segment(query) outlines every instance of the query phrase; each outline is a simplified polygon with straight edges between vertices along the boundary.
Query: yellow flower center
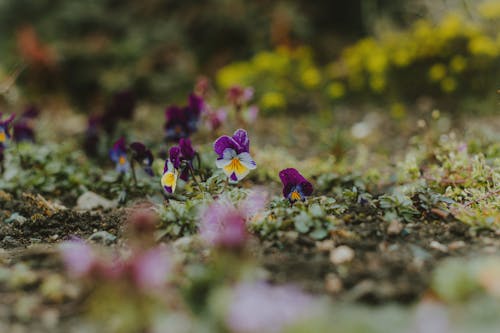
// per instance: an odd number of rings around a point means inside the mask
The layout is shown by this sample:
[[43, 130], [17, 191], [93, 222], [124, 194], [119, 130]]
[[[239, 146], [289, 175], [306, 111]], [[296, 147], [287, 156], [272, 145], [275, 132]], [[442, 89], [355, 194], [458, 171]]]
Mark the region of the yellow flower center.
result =
[[126, 162], [126, 158], [124, 156], [120, 156], [119, 159], [119, 163], [120, 165], [124, 165]]
[[4, 131], [0, 131], [0, 143], [2, 143], [6, 141], [6, 135]]
[[290, 197], [292, 201], [296, 201], [301, 200], [301, 196], [299, 192], [298, 194], [298, 191], [293, 191], [290, 196]]
[[231, 173], [235, 172], [237, 174], [241, 174], [245, 172], [246, 170], [246, 168], [236, 156], [235, 158], [233, 158], [229, 164], [224, 167], [224, 169], [227, 173]]
[[162, 177], [161, 181], [164, 186], [171, 187], [173, 188], [176, 182], [176, 177], [174, 173], [172, 172], [166, 172]]

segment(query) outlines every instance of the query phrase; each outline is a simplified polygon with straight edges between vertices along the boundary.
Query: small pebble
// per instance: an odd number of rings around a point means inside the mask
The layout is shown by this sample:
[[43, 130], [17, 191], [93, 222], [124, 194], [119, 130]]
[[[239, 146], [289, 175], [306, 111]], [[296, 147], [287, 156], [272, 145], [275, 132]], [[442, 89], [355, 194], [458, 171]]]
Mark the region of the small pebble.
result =
[[390, 235], [396, 235], [400, 234], [404, 227], [404, 225], [400, 222], [397, 220], [395, 219], [391, 221], [387, 229], [387, 233]]
[[437, 241], [433, 240], [430, 244], [430, 247], [436, 250], [443, 252], [448, 252], [448, 247], [446, 245], [442, 244]]
[[350, 247], [343, 245], [331, 250], [330, 255], [330, 261], [335, 264], [337, 265], [345, 263], [352, 261], [355, 255], [355, 252]]
[[331, 273], [330, 273], [326, 276], [325, 281], [325, 287], [327, 291], [334, 294], [338, 293], [342, 290], [343, 286], [341, 279], [336, 276], [338, 275]]

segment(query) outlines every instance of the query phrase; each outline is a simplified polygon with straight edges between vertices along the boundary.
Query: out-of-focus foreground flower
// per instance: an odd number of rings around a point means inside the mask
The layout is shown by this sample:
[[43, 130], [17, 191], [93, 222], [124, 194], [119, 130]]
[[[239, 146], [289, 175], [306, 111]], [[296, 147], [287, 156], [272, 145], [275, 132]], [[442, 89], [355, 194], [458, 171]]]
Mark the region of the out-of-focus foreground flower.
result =
[[246, 224], [248, 220], [265, 207], [267, 197], [266, 193], [256, 191], [246, 196], [248, 197], [236, 205], [226, 198], [220, 199], [203, 209], [200, 215], [200, 235], [204, 241], [213, 246], [225, 248], [239, 248], [243, 247], [248, 237], [247, 225]]
[[313, 315], [314, 299], [310, 296], [291, 286], [274, 286], [264, 283], [241, 283], [235, 287], [230, 302], [226, 323], [233, 333], [275, 333], [282, 332], [284, 328], [293, 324], [307, 319]]

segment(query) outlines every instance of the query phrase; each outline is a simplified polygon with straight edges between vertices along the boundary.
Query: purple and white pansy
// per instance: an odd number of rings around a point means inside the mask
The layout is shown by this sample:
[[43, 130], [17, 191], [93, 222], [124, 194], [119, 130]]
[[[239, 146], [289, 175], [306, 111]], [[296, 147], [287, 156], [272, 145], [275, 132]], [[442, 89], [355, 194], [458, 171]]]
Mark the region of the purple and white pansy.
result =
[[121, 137], [114, 143], [109, 153], [111, 159], [116, 165], [116, 171], [120, 173], [124, 173], [128, 172], [130, 168], [130, 164], [127, 157], [127, 150], [125, 138]]
[[225, 135], [218, 138], [214, 143], [214, 150], [218, 157], [216, 161], [216, 166], [222, 169], [231, 183], [236, 183], [244, 178], [252, 170], [256, 168], [256, 164], [249, 152], [249, 148], [250, 142], [246, 131], [242, 129], [237, 129], [231, 138]]
[[279, 176], [283, 184], [283, 196], [287, 199], [292, 203], [299, 201], [305, 201], [306, 197], [311, 195], [313, 191], [313, 185], [294, 168], [288, 168], [280, 171]]
[[163, 174], [161, 178], [161, 184], [163, 188], [166, 192], [170, 194], [174, 193], [176, 188], [177, 180], [179, 174], [178, 169], [181, 163], [180, 157], [181, 153], [179, 146], [175, 146], [169, 149], [169, 158], [167, 158], [165, 162]]
[[10, 134], [10, 128], [15, 117], [14, 113], [6, 119], [2, 121], [2, 114], [0, 111], [0, 145], [5, 146], [6, 146], [8, 139], [10, 139], [11, 135]]

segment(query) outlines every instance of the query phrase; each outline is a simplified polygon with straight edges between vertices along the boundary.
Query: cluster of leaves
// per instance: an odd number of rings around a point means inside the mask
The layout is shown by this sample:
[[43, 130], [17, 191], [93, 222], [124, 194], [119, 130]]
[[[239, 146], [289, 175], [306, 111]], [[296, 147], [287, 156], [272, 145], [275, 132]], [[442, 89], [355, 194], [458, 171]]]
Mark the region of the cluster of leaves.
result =
[[303, 235], [307, 235], [314, 239], [319, 240], [329, 237], [329, 232], [335, 229], [337, 219], [336, 217], [344, 211], [345, 207], [336, 203], [335, 199], [326, 197], [311, 198], [305, 205], [300, 203], [292, 205], [289, 202], [282, 199], [275, 199], [270, 204], [270, 208], [259, 215], [252, 221], [250, 226], [253, 231], [260, 236], [266, 238], [274, 238], [280, 235], [282, 231], [289, 231], [293, 230]]
[[96, 192], [102, 195], [116, 197], [123, 196], [123, 191], [127, 190], [129, 194], [135, 196], [155, 193], [159, 186], [146, 177], [141, 178], [137, 187], [132, 185], [130, 181], [122, 181], [115, 172], [108, 172], [89, 161], [83, 152], [74, 149], [74, 142], [69, 141], [62, 144], [36, 144], [29, 142], [23, 142], [8, 148], [4, 174], [0, 178], [0, 188], [9, 192], [19, 195], [23, 192], [34, 192], [61, 199], [66, 202], [74, 203], [80, 194], [89, 191]]

